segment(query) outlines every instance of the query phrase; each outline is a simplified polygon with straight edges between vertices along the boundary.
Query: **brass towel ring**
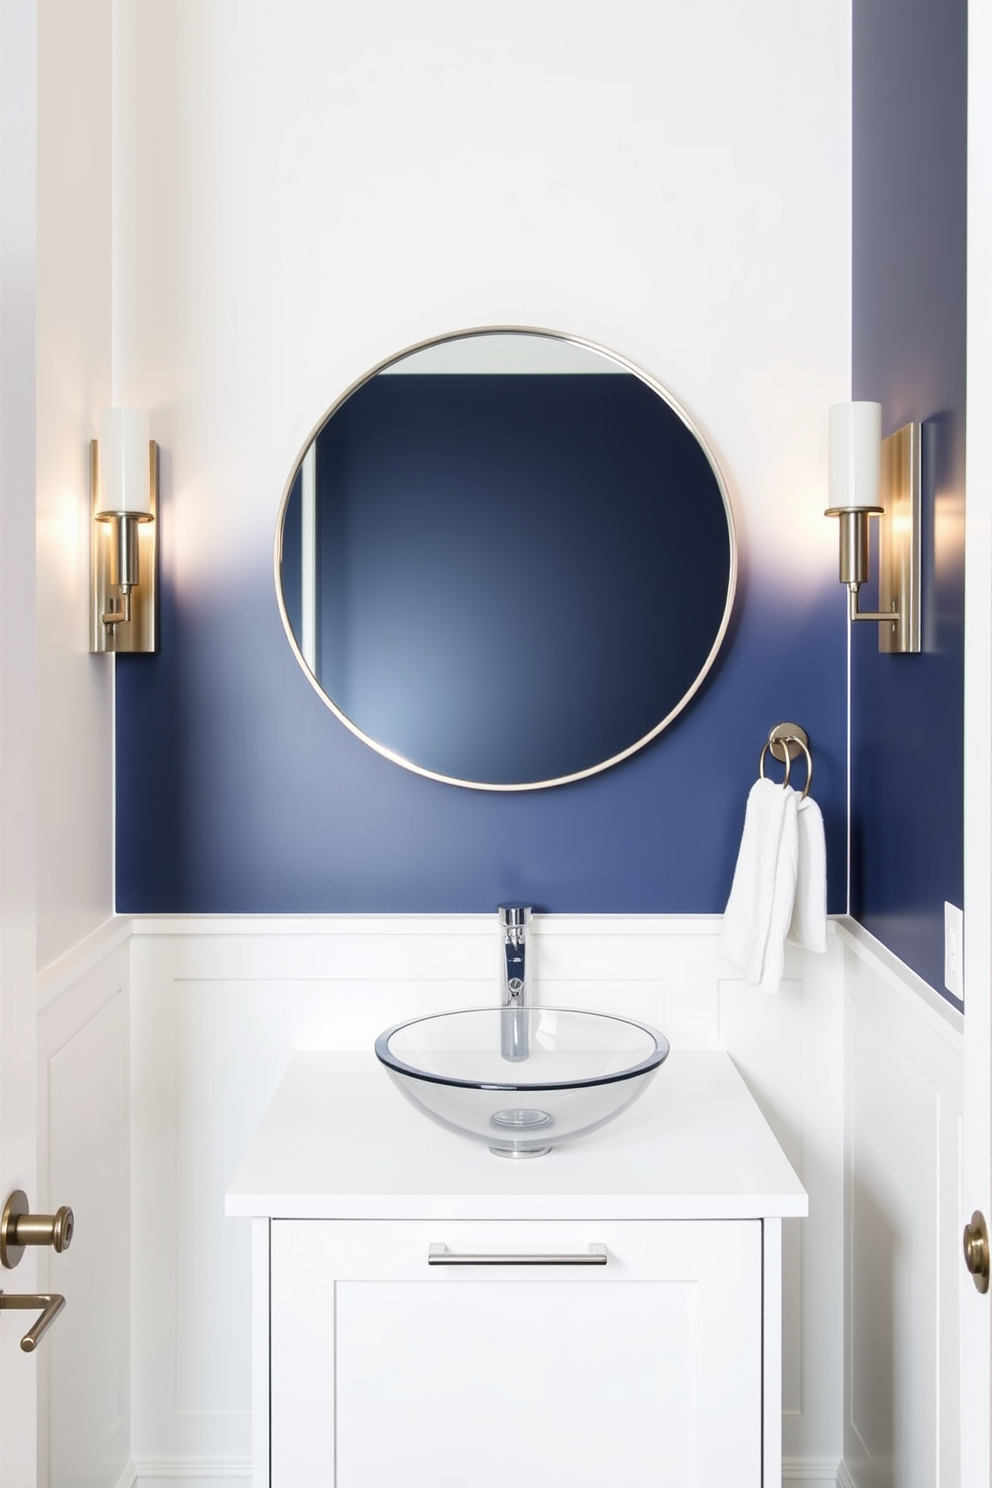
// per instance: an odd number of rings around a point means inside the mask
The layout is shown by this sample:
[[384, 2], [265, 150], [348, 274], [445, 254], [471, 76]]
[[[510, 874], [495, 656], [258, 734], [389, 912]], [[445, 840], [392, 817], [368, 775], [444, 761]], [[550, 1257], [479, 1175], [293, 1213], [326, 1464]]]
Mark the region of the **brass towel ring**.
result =
[[774, 758], [781, 760], [785, 765], [784, 789], [789, 783], [792, 759], [803, 753], [807, 767], [807, 778], [800, 800], [805, 800], [809, 794], [812, 780], [813, 764], [806, 731], [798, 724], [786, 723], [774, 726], [762, 749], [759, 760], [759, 777], [765, 779], [764, 767], [766, 755], [770, 750]]

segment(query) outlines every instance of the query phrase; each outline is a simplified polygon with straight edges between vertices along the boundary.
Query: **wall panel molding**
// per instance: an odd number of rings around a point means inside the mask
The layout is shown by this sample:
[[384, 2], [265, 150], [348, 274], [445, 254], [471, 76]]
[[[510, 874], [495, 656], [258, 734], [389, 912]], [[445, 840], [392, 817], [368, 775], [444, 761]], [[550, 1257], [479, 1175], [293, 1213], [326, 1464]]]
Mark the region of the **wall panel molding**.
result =
[[69, 992], [76, 998], [82, 993], [85, 974], [102, 963], [117, 947], [126, 943], [132, 934], [132, 922], [126, 917], [112, 916], [75, 946], [39, 972], [36, 981], [37, 1006], [40, 1012]]
[[844, 1463], [851, 1488], [885, 1488], [894, 1481], [904, 1488], [951, 1488], [959, 1479], [959, 1412], [958, 1304], [960, 1233], [959, 1163], [963, 1043], [960, 1014], [933, 995], [921, 996], [919, 979], [909, 972], [899, 978], [891, 954], [861, 930], [856, 936], [843, 931], [845, 997], [845, 1296]]
[[[250, 1226], [223, 1216], [223, 1194], [292, 1052], [298, 1048], [369, 1049], [377, 1032], [408, 1015], [496, 1001], [497, 933], [493, 916], [384, 916], [139, 919], [132, 924], [132, 1009], [134, 1337], [134, 1459], [140, 1463], [236, 1462], [250, 1453]], [[727, 1047], [811, 1192], [816, 1219], [791, 1226], [786, 1242], [785, 1350], [788, 1382], [784, 1448], [801, 1480], [817, 1482], [840, 1453], [842, 1133], [840, 943], [833, 935], [824, 958], [787, 951], [787, 980], [776, 998], [745, 984], [719, 954], [720, 917], [550, 916], [534, 920], [535, 999], [545, 1004], [621, 1010], [661, 1027], [678, 1048]], [[197, 1214], [196, 1234], [176, 1217]]]
[[[222, 1194], [291, 1052], [298, 1047], [367, 1048], [375, 1032], [409, 1014], [495, 999], [495, 916], [113, 920], [45, 975], [39, 1021], [43, 1182], [47, 1186], [71, 1144], [60, 1093], [88, 1089], [80, 1065], [115, 1058], [131, 1104], [116, 1120], [104, 1077], [90, 1085], [93, 1117], [116, 1132], [111, 1143], [84, 1144], [84, 1156], [122, 1200], [129, 1188], [134, 1309], [130, 1366], [134, 1482], [190, 1484], [244, 1479], [250, 1446], [249, 1373], [236, 1364], [248, 1351], [248, 1227], [222, 1217]], [[871, 1242], [861, 1176], [882, 1169], [884, 1213], [902, 1230], [906, 1269], [890, 1314], [901, 1328], [911, 1305], [925, 1331], [907, 1362], [886, 1361], [897, 1393], [906, 1452], [910, 1419], [932, 1444], [921, 1455], [938, 1486], [954, 1483], [957, 1397], [956, 1324], [961, 1037], [959, 1014], [920, 995], [919, 980], [862, 930], [836, 924], [825, 958], [787, 952], [786, 983], [773, 998], [742, 983], [718, 952], [719, 917], [552, 917], [534, 921], [538, 1001], [622, 1009], [662, 1027], [678, 1048], [727, 1047], [811, 1194], [811, 1217], [786, 1238], [784, 1320], [784, 1481], [876, 1488], [885, 1474], [857, 1439], [880, 1440], [863, 1364], [852, 1370], [853, 1319], [845, 1363], [841, 1325]], [[925, 1118], [930, 1160], [898, 1155], [905, 1132]], [[202, 1214], [202, 1245], [183, 1238], [178, 1213]], [[865, 1104], [878, 1085], [891, 1108], [884, 1123]], [[845, 1462], [837, 1469], [841, 1421], [847, 1421]], [[933, 1370], [910, 1360], [933, 1348]], [[81, 1247], [56, 1260], [59, 1267], [86, 1254]], [[118, 1159], [131, 1143], [130, 1171]], [[841, 1255], [849, 1274], [844, 1305]]]
[[806, 1459], [784, 1458], [782, 1466], [782, 1483], [803, 1483], [809, 1488], [841, 1488], [840, 1472], [843, 1465], [831, 1458], [825, 1459]]
[[216, 1483], [241, 1484], [243, 1488], [252, 1488], [252, 1470], [250, 1461], [241, 1460], [224, 1462], [145, 1460], [129, 1462], [112, 1488], [145, 1488], [146, 1484], [154, 1484], [156, 1488], [215, 1488]]
[[148, 1484], [154, 1484], [156, 1488], [215, 1488], [216, 1483], [239, 1484], [244, 1488], [252, 1488], [252, 1470], [250, 1460], [208, 1462], [188, 1460], [144, 1459], [136, 1462], [132, 1469], [133, 1475], [128, 1484], [123, 1484], [122, 1488], [141, 1488]]
[[879, 985], [884, 985], [895, 998], [905, 1006], [913, 1024], [930, 1029], [959, 1046], [964, 1024], [964, 1015], [852, 916], [839, 916], [834, 919], [835, 930], [844, 945], [854, 952], [860, 964], [870, 969]]

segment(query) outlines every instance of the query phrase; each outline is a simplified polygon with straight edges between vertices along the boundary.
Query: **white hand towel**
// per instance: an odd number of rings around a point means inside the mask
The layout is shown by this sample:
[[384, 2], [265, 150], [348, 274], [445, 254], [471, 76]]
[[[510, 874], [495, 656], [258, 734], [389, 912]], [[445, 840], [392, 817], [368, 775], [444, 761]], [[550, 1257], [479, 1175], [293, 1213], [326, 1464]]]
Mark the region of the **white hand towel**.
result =
[[825, 953], [827, 920], [826, 909], [826, 862], [824, 824], [820, 808], [810, 797], [799, 802], [797, 810], [798, 844], [798, 865], [795, 899], [788, 939], [814, 953]]
[[777, 992], [784, 966], [784, 942], [792, 920], [798, 864], [797, 793], [790, 787], [784, 787], [764, 778], [757, 780], [748, 795], [741, 845], [723, 924], [720, 949], [726, 957], [742, 967], [748, 980], [770, 993]]

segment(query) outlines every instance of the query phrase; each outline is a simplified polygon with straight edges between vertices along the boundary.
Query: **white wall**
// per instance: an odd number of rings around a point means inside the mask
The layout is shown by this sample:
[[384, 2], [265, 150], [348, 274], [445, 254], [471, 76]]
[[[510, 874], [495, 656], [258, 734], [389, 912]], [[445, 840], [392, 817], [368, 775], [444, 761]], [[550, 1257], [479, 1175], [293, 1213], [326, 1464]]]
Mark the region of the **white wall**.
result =
[[38, 0], [37, 479], [38, 602], [37, 607], [38, 703], [38, 966], [49, 966], [112, 914], [113, 810], [112, 660], [88, 655], [89, 503], [89, 440], [95, 436], [97, 412], [112, 401], [111, 330], [112, 0]]
[[702, 426], [729, 475], [756, 580], [786, 587], [800, 614], [803, 596], [830, 578], [835, 556], [823, 532], [827, 405], [848, 395], [850, 372], [850, 0], [798, 7], [789, 0], [658, 5], [647, 0], [518, 0], [470, 9], [454, 0], [282, 0], [118, 0], [115, 250], [115, 353], [120, 397], [152, 408], [152, 433], [163, 444], [170, 530], [163, 529], [165, 575], [182, 598], [201, 586], [236, 582], [241, 563], [271, 550], [279, 497], [297, 452], [320, 414], [353, 379], [388, 354], [434, 333], [485, 323], [533, 324], [585, 335], [628, 356], [666, 384]]

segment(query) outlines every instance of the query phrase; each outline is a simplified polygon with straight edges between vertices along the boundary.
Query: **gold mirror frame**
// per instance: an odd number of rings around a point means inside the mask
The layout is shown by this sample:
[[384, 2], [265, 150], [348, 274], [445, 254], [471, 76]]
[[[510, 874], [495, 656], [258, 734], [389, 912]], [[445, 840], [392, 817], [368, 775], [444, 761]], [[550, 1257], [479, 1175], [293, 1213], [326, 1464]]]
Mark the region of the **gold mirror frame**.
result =
[[[439, 782], [463, 788], [496, 792], [523, 792], [569, 784], [609, 769], [643, 749], [669, 726], [696, 695], [713, 665], [726, 637], [736, 594], [738, 570], [738, 547], [734, 517], [726, 482], [714, 455], [700, 429], [682, 405], [658, 381], [626, 357], [588, 338], [538, 327], [516, 325], [474, 327], [427, 338], [385, 358], [349, 385], [314, 425], [298, 453], [283, 490], [278, 509], [273, 560], [275, 589], [282, 623], [295, 658], [320, 699], [349, 731], [380, 755], [408, 771]], [[367, 734], [347, 716], [323, 688], [306, 661], [290, 621], [283, 593], [281, 576], [285, 514], [305, 454], [324, 427], [355, 392], [385, 370], [415, 354], [452, 342], [495, 335], [518, 335], [543, 338], [590, 350], [639, 379], [669, 406], [696, 440], [710, 467], [722, 500], [728, 528], [729, 564], [726, 600], [719, 628], [704, 663], [693, 683], [676, 704], [651, 730], [623, 750], [587, 769], [558, 777], [529, 782], [494, 783], [474, 781], [446, 775], [421, 766]]]

